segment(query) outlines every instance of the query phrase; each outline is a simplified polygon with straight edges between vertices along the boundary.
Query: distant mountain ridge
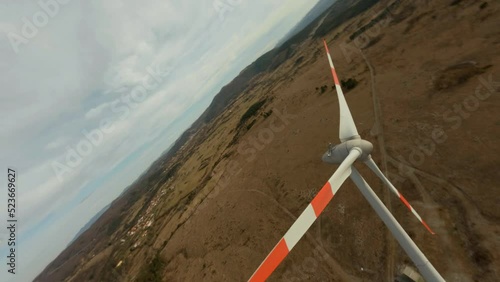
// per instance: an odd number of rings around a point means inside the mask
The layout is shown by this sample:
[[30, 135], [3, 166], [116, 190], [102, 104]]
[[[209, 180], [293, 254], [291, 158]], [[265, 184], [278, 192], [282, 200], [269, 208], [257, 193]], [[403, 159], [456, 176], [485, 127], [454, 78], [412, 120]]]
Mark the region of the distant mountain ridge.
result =
[[108, 205], [107, 205], [103, 208], [86, 223], [78, 232], [70, 242], [67, 246], [71, 245], [76, 239], [93, 225], [100, 217], [102, 215], [107, 211], [111, 204], [110, 202]]
[[[221, 88], [207, 108], [194, 123], [179, 136], [149, 168], [144, 171], [138, 179], [123, 191], [119, 198], [133, 192], [143, 180], [156, 175], [162, 175], [165, 180], [176, 171], [176, 167], [171, 167], [167, 173], [158, 169], [171, 160], [192, 135], [198, 131], [204, 124], [208, 123], [225, 110], [250, 84], [252, 79], [261, 73], [274, 70], [285, 61], [292, 56], [295, 45], [304, 41], [317, 26], [312, 38], [319, 38], [323, 36], [330, 30], [335, 28], [347, 20], [361, 13], [381, 0], [344, 1], [330, 0], [320, 0], [303, 18], [280, 42], [284, 42], [261, 56], [244, 69], [230, 82]], [[322, 16], [325, 16], [325, 20], [319, 25]], [[298, 28], [306, 25], [302, 30], [298, 31]], [[317, 17], [310, 20], [315, 14]]]
[[324, 14], [326, 10], [332, 6], [337, 0], [320, 0], [289, 32], [280, 40], [276, 46], [279, 47], [292, 37], [306, 28], [310, 24], [323, 14]]

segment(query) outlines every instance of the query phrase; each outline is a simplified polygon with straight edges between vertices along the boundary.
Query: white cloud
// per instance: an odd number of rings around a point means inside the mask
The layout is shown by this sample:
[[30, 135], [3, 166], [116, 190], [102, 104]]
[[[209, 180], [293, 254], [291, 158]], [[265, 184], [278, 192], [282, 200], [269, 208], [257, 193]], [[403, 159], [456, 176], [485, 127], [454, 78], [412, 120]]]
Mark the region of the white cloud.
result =
[[60, 137], [56, 139], [47, 144], [45, 147], [46, 150], [51, 150], [56, 149], [62, 147], [67, 143], [67, 139], [64, 138], [64, 137]]
[[97, 106], [91, 109], [86, 113], [85, 114], [85, 118], [88, 119], [93, 119], [100, 116], [101, 112], [106, 109], [109, 109], [110, 105], [109, 103], [104, 103], [102, 104]]

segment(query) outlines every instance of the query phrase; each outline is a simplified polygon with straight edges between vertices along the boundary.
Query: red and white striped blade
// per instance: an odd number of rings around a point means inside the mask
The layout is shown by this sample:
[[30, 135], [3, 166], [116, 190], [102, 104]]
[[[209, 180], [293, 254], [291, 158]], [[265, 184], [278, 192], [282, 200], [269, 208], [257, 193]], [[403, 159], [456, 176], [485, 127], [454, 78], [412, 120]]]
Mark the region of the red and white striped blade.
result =
[[366, 162], [365, 160], [365, 163], [389, 188], [403, 203], [415, 216], [430, 233], [434, 235], [435, 234], [431, 229], [415, 210], [404, 197], [393, 185], [382, 172], [370, 156]]
[[352, 170], [351, 166], [360, 155], [361, 151], [355, 148], [348, 155], [328, 181], [321, 189], [311, 202], [293, 224], [283, 237], [268, 255], [254, 273], [248, 281], [251, 282], [265, 281], [279, 265], [292, 249], [308, 230], [330, 201], [343, 183], [350, 175]]
[[340, 113], [339, 136], [341, 142], [343, 142], [353, 138], [354, 137], [359, 137], [359, 135], [352, 116], [346, 101], [338, 79], [329, 50], [327, 44], [324, 39], [324, 46], [326, 51], [332, 74], [336, 89], [339, 102]]

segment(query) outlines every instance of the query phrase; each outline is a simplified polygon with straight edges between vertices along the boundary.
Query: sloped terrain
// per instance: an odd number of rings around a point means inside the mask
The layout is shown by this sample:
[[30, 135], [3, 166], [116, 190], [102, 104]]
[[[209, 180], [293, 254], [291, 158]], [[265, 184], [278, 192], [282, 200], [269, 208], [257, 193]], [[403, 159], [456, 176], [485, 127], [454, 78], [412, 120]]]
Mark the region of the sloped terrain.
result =
[[[495, 281], [500, 275], [500, 210], [496, 208], [499, 200], [500, 166], [500, 56], [499, 1], [440, 1], [381, 1], [330, 29], [322, 25], [334, 23], [327, 13], [309, 27], [306, 38], [294, 43], [284, 61], [253, 77], [249, 84], [211, 120], [194, 129], [170, 159], [157, 162], [150, 172], [139, 181], [35, 280], [42, 281], [246, 281], [337, 167], [320, 162], [330, 142], [338, 142], [338, 106], [328, 64], [318, 32], [325, 34], [340, 79], [358, 81], [357, 85], [345, 94], [360, 134], [374, 144], [373, 158], [437, 234], [431, 236], [370, 171], [360, 164], [355, 165], [447, 281]], [[268, 281], [390, 281], [407, 265], [413, 265], [351, 181], [347, 180], [326, 210]], [[346, 9], [361, 4], [357, 1], [345, 1]]]

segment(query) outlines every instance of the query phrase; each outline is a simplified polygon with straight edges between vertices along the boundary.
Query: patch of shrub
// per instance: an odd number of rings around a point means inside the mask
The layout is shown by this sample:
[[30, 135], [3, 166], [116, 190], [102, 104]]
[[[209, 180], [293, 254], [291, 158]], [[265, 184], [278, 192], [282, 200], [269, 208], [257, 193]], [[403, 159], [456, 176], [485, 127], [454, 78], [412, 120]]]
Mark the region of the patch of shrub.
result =
[[320, 90], [321, 90], [320, 94], [322, 94], [327, 90], [328, 86], [326, 85], [322, 85], [324, 86], [321, 86]]
[[248, 124], [246, 128], [248, 129], [246, 130], [250, 130], [253, 125], [255, 124], [256, 120], [255, 119], [249, 124]]
[[401, 1], [394, 1], [394, 2], [383, 10], [379, 15], [374, 18], [367, 24], [363, 26], [357, 30], [352, 34], [349, 37], [350, 41], [355, 39], [367, 30], [379, 23], [382, 20], [388, 18], [388, 16], [392, 15], [392, 11], [400, 5]]
[[361, 47], [364, 49], [368, 48], [374, 45], [380, 41], [383, 37], [384, 35], [382, 34], [373, 38], [363, 46]]
[[250, 106], [247, 110], [242, 116], [238, 124], [238, 127], [245, 123], [248, 119], [255, 115], [262, 106], [266, 103], [267, 99], [265, 99], [260, 101], [259, 101]]
[[358, 85], [358, 81], [356, 79], [350, 78], [346, 80], [341, 80], [341, 84], [342, 88], [347, 90], [348, 91], [354, 88]]
[[113, 218], [112, 220], [107, 226], [106, 234], [109, 236], [113, 234], [114, 232], [118, 230], [118, 228], [122, 225], [123, 215], [121, 215], [121, 216]]
[[483, 73], [489, 66], [483, 67], [479, 67], [473, 62], [466, 62], [453, 65], [448, 67], [438, 72], [433, 80], [434, 89], [438, 91], [450, 88], [454, 86], [462, 84], [469, 80], [472, 76]]
[[163, 281], [163, 268], [165, 267], [165, 263], [161, 257], [157, 254], [155, 256], [149, 264], [144, 266], [141, 271], [140, 273], [137, 281], [152, 282], [158, 282]]
[[295, 67], [299, 66], [304, 60], [304, 56], [299, 57], [296, 61], [295, 60], [294, 67]]
[[272, 113], [273, 112], [272, 109], [264, 113], [263, 114], [264, 118], [268, 118]]

